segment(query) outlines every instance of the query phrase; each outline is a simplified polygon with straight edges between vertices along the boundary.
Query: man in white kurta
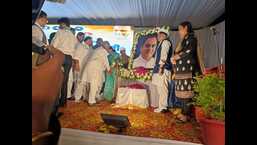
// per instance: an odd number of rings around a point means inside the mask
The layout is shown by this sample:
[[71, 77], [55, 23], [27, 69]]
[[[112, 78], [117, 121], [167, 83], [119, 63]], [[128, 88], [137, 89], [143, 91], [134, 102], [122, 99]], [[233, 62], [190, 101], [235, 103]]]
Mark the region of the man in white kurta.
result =
[[[73, 65], [77, 65], [73, 67], [77, 69], [75, 69], [71, 68], [71, 70], [69, 74], [68, 88], [67, 97], [69, 99], [73, 99], [75, 97], [75, 100], [78, 101], [80, 100], [80, 96], [79, 98], [75, 96], [75, 94], [76, 88], [77, 90], [79, 83], [80, 85], [80, 78], [81, 70], [85, 62], [84, 58], [85, 59], [88, 53], [89, 48], [85, 45], [81, 43], [78, 42], [76, 46], [76, 50], [75, 50], [73, 59], [77, 60], [79, 62]], [[72, 92], [72, 88], [73, 84], [74, 86], [73, 95]]]
[[78, 48], [76, 49], [75, 56], [74, 58], [79, 60], [79, 71], [74, 73], [78, 74], [77, 75], [77, 80], [75, 82], [74, 92], [75, 102], [80, 102], [81, 97], [85, 92], [86, 86], [84, 86], [82, 78], [82, 75], [84, 71], [85, 66], [88, 61], [89, 58], [92, 54], [93, 50], [88, 45], [84, 44], [80, 44]]
[[51, 44], [56, 48], [63, 52], [65, 55], [69, 55], [73, 57], [74, 55], [77, 44], [77, 40], [75, 36], [73, 34], [69, 28], [61, 28], [63, 29], [59, 29], [56, 33], [55, 36], [52, 41]]
[[105, 46], [109, 44], [105, 44], [105, 45], [98, 48], [94, 50], [91, 56], [89, 56], [88, 61], [85, 65], [86, 65], [82, 75], [82, 83], [85, 87], [88, 82], [90, 85], [88, 104], [92, 105], [96, 103], [96, 98], [100, 98], [99, 94], [101, 90], [102, 85], [104, 81], [103, 78], [104, 80], [103, 76], [106, 70], [110, 72], [110, 68], [107, 56], [108, 56], [107, 47]]
[[166, 109], [167, 109], [168, 103], [168, 88], [169, 82], [171, 78], [171, 65], [170, 60], [169, 62], [172, 52], [172, 47], [171, 43], [167, 39], [169, 35], [169, 33], [167, 30], [161, 29], [158, 34], [158, 39], [159, 43], [156, 50], [155, 61], [155, 67], [153, 72], [152, 83], [156, 86], [158, 94], [158, 108], [153, 111], [159, 113], [161, 112]]
[[71, 87], [68, 83], [70, 70], [71, 70], [72, 64], [78, 63], [78, 60], [75, 60], [74, 57], [75, 49], [77, 44], [77, 40], [70, 27], [70, 23], [68, 18], [62, 18], [58, 20], [59, 25], [60, 25], [59, 29], [56, 33], [51, 43], [53, 46], [61, 51], [65, 54], [64, 65], [63, 63], [64, 73], [64, 79], [61, 91], [61, 94], [60, 105], [64, 107], [67, 101], [67, 92], [71, 92], [67, 89]]

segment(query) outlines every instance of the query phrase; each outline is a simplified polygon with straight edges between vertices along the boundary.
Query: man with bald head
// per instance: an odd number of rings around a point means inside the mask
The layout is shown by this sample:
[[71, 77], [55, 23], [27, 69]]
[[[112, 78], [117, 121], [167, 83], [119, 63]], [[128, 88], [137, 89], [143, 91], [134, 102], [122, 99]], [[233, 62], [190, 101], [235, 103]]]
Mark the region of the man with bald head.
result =
[[89, 90], [88, 101], [89, 105], [91, 106], [96, 104], [96, 100], [101, 100], [100, 95], [101, 88], [104, 81], [104, 76], [103, 78], [105, 71], [106, 71], [110, 72], [110, 68], [108, 60], [108, 54], [110, 51], [110, 46], [109, 42], [105, 41], [104, 41], [100, 47], [96, 48], [85, 65], [85, 68], [82, 75], [82, 83], [85, 89], [88, 85], [89, 86]]

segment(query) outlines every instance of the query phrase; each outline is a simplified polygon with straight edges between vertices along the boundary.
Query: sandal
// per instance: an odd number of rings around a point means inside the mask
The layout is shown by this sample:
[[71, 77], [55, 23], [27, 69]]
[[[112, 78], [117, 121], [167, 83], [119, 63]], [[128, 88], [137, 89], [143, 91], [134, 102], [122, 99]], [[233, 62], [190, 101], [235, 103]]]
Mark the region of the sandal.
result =
[[171, 113], [176, 116], [180, 114], [181, 114], [182, 110], [181, 108], [175, 108], [173, 112]]
[[186, 116], [181, 113], [177, 115], [176, 118], [178, 123], [186, 123], [188, 121], [187, 116]]

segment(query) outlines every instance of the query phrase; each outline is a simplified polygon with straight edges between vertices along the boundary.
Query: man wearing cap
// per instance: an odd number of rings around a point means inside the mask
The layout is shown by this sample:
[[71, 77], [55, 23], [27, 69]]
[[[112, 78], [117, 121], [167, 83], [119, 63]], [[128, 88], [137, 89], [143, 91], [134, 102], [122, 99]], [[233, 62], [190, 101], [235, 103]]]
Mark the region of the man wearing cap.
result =
[[122, 63], [124, 68], [128, 68], [129, 58], [129, 57], [126, 53], [126, 49], [123, 47], [121, 47], [120, 50], [120, 54], [121, 54], [120, 58], [121, 62]]
[[158, 108], [153, 111], [157, 113], [158, 113], [162, 112], [167, 109], [168, 103], [168, 88], [171, 77], [172, 63], [171, 65], [170, 59], [172, 55], [172, 45], [168, 38], [169, 34], [169, 31], [166, 29], [160, 28], [162, 29], [159, 29], [157, 37], [158, 41], [158, 45], [156, 51], [155, 60], [155, 64], [153, 72], [152, 83], [156, 86], [159, 98], [158, 103]]

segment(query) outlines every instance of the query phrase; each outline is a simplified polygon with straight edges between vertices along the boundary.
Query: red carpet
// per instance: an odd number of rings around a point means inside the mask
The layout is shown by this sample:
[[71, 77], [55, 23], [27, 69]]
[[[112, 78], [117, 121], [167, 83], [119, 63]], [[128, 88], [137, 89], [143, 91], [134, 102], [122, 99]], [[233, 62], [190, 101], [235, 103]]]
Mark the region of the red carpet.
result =
[[200, 138], [200, 131], [198, 126], [195, 122], [191, 122], [183, 124], [176, 123], [172, 116], [170, 112], [165, 114], [161, 113], [154, 113], [153, 108], [143, 109], [136, 109], [132, 110], [124, 109], [112, 108], [111, 104], [107, 102], [102, 102], [96, 106], [90, 108], [85, 102], [78, 103], [72, 102], [74, 101], [69, 101], [66, 108], [61, 109], [64, 113], [64, 115], [60, 117], [60, 120], [62, 127], [67, 128], [79, 129], [83, 130], [96, 131], [104, 124], [100, 116], [100, 113], [106, 113], [120, 115], [125, 115], [129, 118], [131, 125], [125, 133], [126, 135], [133, 136], [152, 137], [156, 138], [169, 139], [197, 143], [201, 143]]

